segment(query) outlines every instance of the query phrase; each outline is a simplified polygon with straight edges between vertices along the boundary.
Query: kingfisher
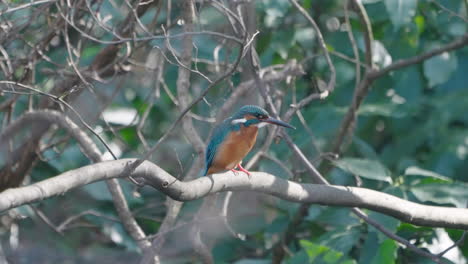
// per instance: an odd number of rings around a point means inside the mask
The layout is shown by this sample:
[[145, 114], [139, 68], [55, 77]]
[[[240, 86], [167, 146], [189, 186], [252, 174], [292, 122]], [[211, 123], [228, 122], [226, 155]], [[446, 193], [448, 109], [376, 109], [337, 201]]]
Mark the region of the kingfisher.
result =
[[226, 119], [215, 128], [206, 150], [204, 176], [223, 171], [230, 170], [236, 173], [239, 171], [246, 173], [250, 177], [250, 172], [241, 166], [242, 159], [250, 152], [255, 143], [259, 128], [270, 124], [296, 129], [288, 123], [270, 117], [267, 111], [258, 106], [252, 105], [245, 105], [238, 110], [234, 115]]

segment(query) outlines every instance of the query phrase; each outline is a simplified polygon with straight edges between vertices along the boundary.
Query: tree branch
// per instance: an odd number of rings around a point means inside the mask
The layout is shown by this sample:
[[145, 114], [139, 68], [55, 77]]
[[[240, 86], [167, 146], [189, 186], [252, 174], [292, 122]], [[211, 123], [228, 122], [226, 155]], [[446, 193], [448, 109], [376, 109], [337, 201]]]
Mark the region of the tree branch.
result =
[[[5, 140], [12, 138], [16, 134], [25, 127], [35, 122], [46, 122], [51, 124], [55, 124], [66, 130], [71, 136], [77, 140], [82, 151], [88, 158], [94, 162], [98, 162], [102, 161], [102, 156], [98, 148], [83, 130], [74, 123], [71, 119], [59, 112], [51, 110], [40, 110], [38, 111], [25, 113], [17, 120], [5, 129], [0, 135], [0, 148]], [[135, 220], [129, 208], [120, 185], [116, 179], [111, 179], [106, 182], [113, 199], [114, 205], [123, 225], [127, 231], [138, 244], [143, 249], [149, 246], [149, 242], [143, 239], [146, 235]]]
[[[281, 65], [275, 65], [275, 68], [271, 67], [266, 67], [261, 69], [262, 75], [263, 76], [262, 81], [266, 83], [270, 83], [279, 82], [285, 80], [291, 76], [300, 76], [305, 74], [302, 65], [295, 60], [291, 60], [285, 63], [280, 69], [274, 69]], [[247, 93], [251, 88], [255, 87], [255, 79], [250, 79], [239, 84], [219, 110], [217, 111], [216, 120], [219, 122], [228, 116], [228, 114], [232, 112], [235, 105], [239, 99], [241, 97]]]
[[368, 78], [372, 80], [379, 78], [388, 73], [392, 71], [396, 70], [412, 65], [423, 62], [424, 61], [440, 54], [462, 48], [468, 44], [468, 34], [466, 34], [461, 37], [455, 40], [450, 43], [422, 54], [409, 58], [399, 60], [395, 62], [380, 70], [369, 73]]
[[[183, 111], [187, 107], [190, 102], [190, 95], [189, 91], [190, 85], [191, 68], [193, 43], [192, 36], [188, 34], [183, 37], [182, 42], [182, 49], [180, 61], [181, 64], [178, 70], [177, 89], [179, 106], [178, 104], [179, 111]], [[191, 117], [185, 116], [182, 120], [182, 126], [187, 139], [192, 145], [198, 155], [202, 156], [205, 148], [205, 144], [201, 138], [193, 125]], [[192, 32], [194, 27], [193, 21], [194, 7], [192, 1], [187, 1], [184, 5], [183, 9], [184, 11], [184, 33]]]
[[373, 50], [372, 46], [374, 39], [370, 20], [361, 1], [356, 0], [352, 0], [354, 7], [357, 11], [361, 23], [364, 27], [364, 32], [365, 32], [364, 36], [365, 40], [365, 62], [369, 69], [372, 69], [373, 62], [372, 61], [373, 54]]
[[[206, 177], [202, 177], [186, 182], [178, 180], [155, 164], [145, 160], [134, 172], [133, 177], [139, 178], [144, 182], [176, 200], [183, 201], [189, 201], [199, 199], [213, 193], [229, 191], [256, 191], [272, 195], [292, 202], [309, 203], [331, 206], [358, 207], [373, 210], [391, 216], [408, 223], [423, 226], [468, 229], [468, 209], [424, 205], [409, 201], [384, 193], [364, 188], [316, 184], [303, 184], [285, 180], [270, 174], [262, 172], [254, 172], [250, 179], [245, 175], [241, 174], [235, 177], [230, 173], [217, 174]], [[76, 188], [98, 181], [118, 177], [125, 168], [136, 159], [121, 159], [119, 160], [102, 162], [68, 171], [57, 176], [28, 186], [9, 189], [0, 194], [0, 211], [6, 210], [62, 194]]]
[[329, 67], [330, 72], [330, 76], [329, 81], [327, 85], [327, 89], [329, 92], [333, 91], [335, 87], [336, 77], [336, 71], [334, 66], [332, 62], [325, 42], [319, 27], [318, 26], [314, 20], [300, 4], [295, 0], [289, 0], [298, 10], [309, 22], [315, 30], [318, 40], [320, 46], [325, 56], [326, 61]]
[[[35, 133], [22, 145], [17, 148], [10, 155], [11, 160], [15, 161], [15, 164], [8, 163], [0, 168], [0, 190], [19, 185], [23, 181], [23, 177], [31, 169], [33, 164], [37, 157], [35, 151], [42, 137], [45, 133], [50, 128], [50, 124], [46, 123], [40, 123], [34, 129]], [[64, 96], [66, 101], [71, 102], [81, 94], [84, 89], [73, 89], [80, 84], [80, 79], [75, 74], [56, 83], [50, 92], [50, 94], [60, 97]], [[89, 69], [99, 73], [100, 77], [104, 77], [104, 72], [112, 66], [114, 61], [117, 57], [120, 45], [112, 45], [104, 48], [96, 55]], [[134, 15], [130, 12], [124, 22], [118, 27], [117, 31], [126, 36], [130, 35], [132, 27], [129, 27]], [[49, 97], [44, 97], [39, 102], [39, 108], [47, 108], [58, 109], [56, 102]], [[44, 50], [57, 32], [51, 31], [41, 44]], [[138, 6], [138, 12], [141, 16], [151, 7], [151, 3]], [[81, 12], [74, 17], [79, 20], [84, 12]], [[31, 58], [35, 58], [39, 54], [34, 51]], [[17, 166], [17, 170], [11, 171], [13, 166]], [[63, 24], [62, 19], [55, 23]]]

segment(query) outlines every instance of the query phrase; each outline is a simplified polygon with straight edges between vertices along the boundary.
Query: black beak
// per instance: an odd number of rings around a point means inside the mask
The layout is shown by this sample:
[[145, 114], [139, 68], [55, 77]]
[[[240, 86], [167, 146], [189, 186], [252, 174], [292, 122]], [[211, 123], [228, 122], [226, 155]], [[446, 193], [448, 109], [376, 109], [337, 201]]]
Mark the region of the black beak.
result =
[[287, 123], [280, 120], [279, 120], [272, 118], [265, 118], [267, 119], [263, 119], [260, 121], [264, 122], [285, 127], [289, 128], [296, 129], [296, 128]]

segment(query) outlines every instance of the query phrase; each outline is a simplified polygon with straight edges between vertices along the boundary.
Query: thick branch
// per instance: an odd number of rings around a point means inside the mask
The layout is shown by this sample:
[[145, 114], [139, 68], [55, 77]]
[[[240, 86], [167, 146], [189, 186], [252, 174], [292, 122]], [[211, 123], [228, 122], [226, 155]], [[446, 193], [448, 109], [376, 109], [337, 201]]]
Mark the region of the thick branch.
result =
[[[191, 65], [192, 59], [192, 50], [193, 46], [192, 35], [188, 34], [182, 38], [182, 52], [179, 60], [181, 64], [178, 70], [177, 88], [179, 105], [178, 106], [179, 110], [182, 111], [187, 107], [190, 102], [190, 95], [189, 91], [190, 85]], [[193, 125], [191, 117], [185, 116], [182, 120], [182, 125], [186, 137], [192, 145], [198, 155], [204, 154], [203, 153], [205, 146], [202, 140]], [[183, 9], [185, 25], [184, 26], [184, 32], [192, 32], [194, 27], [193, 22], [194, 7], [192, 1], [187, 1], [184, 5]]]
[[[144, 161], [134, 172], [133, 177], [138, 178], [174, 199], [181, 201], [188, 201], [198, 199], [217, 192], [246, 190], [261, 192], [294, 202], [319, 204], [333, 206], [358, 207], [372, 210], [383, 213], [412, 224], [424, 226], [468, 229], [468, 209], [424, 205], [404, 200], [394, 196], [364, 188], [315, 184], [303, 184], [285, 180], [263, 172], [254, 172], [251, 179], [241, 174], [233, 178], [231, 173], [218, 174], [185, 182], [179, 181], [158, 166], [148, 161]], [[101, 180], [119, 177], [124, 168], [136, 160], [134, 159], [121, 159], [121, 160], [102, 162], [66, 172], [58, 176], [24, 187], [8, 189], [0, 194], [0, 211], [6, 210], [62, 194], [75, 188]]]

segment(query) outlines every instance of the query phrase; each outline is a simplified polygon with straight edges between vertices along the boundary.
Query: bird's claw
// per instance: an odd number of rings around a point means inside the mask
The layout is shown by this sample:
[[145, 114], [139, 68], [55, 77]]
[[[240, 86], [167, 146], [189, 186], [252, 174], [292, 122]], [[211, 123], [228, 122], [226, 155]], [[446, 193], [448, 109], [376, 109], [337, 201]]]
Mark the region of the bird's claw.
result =
[[238, 168], [238, 172], [239, 171], [246, 173], [249, 179], [251, 178], [251, 173], [240, 165], [242, 164], [240, 162], [236, 167]]

